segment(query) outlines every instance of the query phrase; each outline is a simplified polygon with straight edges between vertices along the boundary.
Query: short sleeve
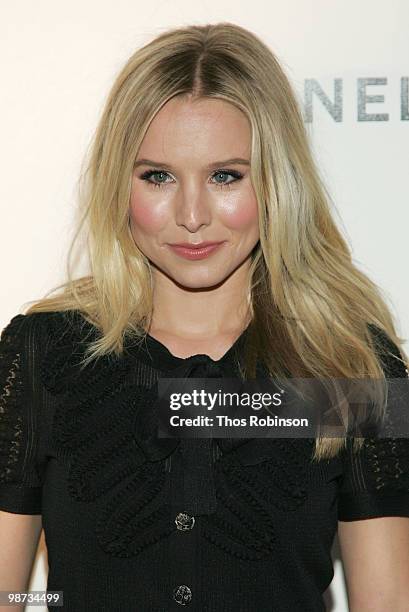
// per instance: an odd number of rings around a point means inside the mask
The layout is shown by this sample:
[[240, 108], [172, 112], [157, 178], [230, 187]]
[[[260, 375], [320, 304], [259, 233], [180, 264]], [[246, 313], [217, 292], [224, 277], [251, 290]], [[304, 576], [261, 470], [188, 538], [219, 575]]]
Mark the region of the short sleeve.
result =
[[0, 339], [0, 510], [21, 514], [41, 514], [43, 475], [37, 457], [40, 433], [40, 424], [37, 387], [38, 381], [36, 364], [38, 356], [37, 343], [41, 317], [35, 314], [27, 315], [17, 314], [2, 331]]
[[[338, 497], [338, 521], [351, 521], [363, 519], [390, 516], [409, 517], [409, 438], [391, 438], [365, 438], [363, 446], [358, 452], [353, 452], [352, 447], [353, 438], [349, 438], [343, 459], [344, 469]], [[395, 343], [379, 328], [372, 327], [379, 358], [386, 378], [403, 378], [408, 379], [408, 370], [401, 353]]]

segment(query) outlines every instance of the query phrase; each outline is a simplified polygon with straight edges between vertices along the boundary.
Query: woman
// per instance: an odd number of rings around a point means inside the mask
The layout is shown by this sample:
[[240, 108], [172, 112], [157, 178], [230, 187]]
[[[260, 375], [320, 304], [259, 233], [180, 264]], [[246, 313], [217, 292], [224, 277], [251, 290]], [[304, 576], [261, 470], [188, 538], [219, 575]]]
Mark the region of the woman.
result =
[[2, 333], [0, 532], [3, 542], [0, 584], [2, 590], [25, 590], [40, 531], [44, 527], [49, 562], [48, 591], [63, 591], [63, 610], [137, 610], [142, 612], [189, 609], [205, 612], [325, 611], [322, 595], [334, 577], [330, 551], [338, 527], [351, 610], [405, 610], [409, 600], [409, 517], [408, 442], [404, 439], [330, 437], [270, 439], [254, 438], [182, 439], [157, 437], [159, 378], [256, 376], [261, 372], [311, 378], [380, 378], [384, 381], [377, 406], [384, 411], [386, 377], [407, 378], [407, 358], [380, 290], [352, 262], [350, 251], [331, 217], [327, 196], [315, 168], [295, 96], [274, 55], [256, 36], [235, 24], [182, 27], [162, 34], [131, 56], [113, 85], [96, 133], [88, 166], [82, 222], [88, 230], [90, 274], [67, 282], [54, 297], [47, 297], [11, 320]]

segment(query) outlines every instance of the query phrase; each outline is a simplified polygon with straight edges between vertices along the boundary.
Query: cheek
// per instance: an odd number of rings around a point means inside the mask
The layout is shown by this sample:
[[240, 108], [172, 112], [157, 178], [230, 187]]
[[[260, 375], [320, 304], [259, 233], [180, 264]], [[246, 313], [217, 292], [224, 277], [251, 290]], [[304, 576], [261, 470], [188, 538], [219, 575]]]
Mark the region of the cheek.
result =
[[131, 222], [134, 228], [149, 233], [154, 233], [160, 230], [165, 222], [165, 215], [164, 213], [165, 207], [144, 198], [139, 196], [132, 196], [130, 202], [130, 214]]
[[248, 230], [250, 227], [258, 225], [258, 210], [257, 201], [254, 196], [249, 195], [248, 197], [241, 196], [237, 198], [232, 198], [225, 206], [223, 210], [223, 220], [225, 224], [233, 230], [239, 231], [242, 230]]

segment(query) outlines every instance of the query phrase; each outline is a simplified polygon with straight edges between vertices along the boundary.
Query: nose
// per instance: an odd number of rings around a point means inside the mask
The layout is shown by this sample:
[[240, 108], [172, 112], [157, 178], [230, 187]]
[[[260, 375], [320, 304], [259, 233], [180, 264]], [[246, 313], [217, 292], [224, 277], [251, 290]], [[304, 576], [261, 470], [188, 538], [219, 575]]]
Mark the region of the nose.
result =
[[196, 183], [181, 189], [177, 196], [175, 220], [178, 226], [183, 226], [190, 232], [196, 232], [202, 227], [210, 224], [212, 217], [212, 205], [210, 201], [210, 195]]

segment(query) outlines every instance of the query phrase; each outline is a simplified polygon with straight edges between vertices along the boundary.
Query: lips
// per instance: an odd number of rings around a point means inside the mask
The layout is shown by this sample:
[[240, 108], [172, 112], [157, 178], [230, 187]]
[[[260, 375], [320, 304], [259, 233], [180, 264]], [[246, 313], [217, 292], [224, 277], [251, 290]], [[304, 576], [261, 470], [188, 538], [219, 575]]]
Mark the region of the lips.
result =
[[187, 248], [188, 249], [201, 249], [207, 247], [216, 245], [221, 244], [221, 242], [217, 242], [205, 241], [206, 242], [196, 243], [190, 243], [186, 242], [171, 244], [170, 246]]
[[193, 260], [197, 260], [205, 258], [209, 256], [220, 248], [224, 244], [224, 240], [223, 242], [204, 242], [197, 244], [185, 243], [173, 244], [169, 244], [169, 246], [173, 252], [182, 257], [186, 259]]

